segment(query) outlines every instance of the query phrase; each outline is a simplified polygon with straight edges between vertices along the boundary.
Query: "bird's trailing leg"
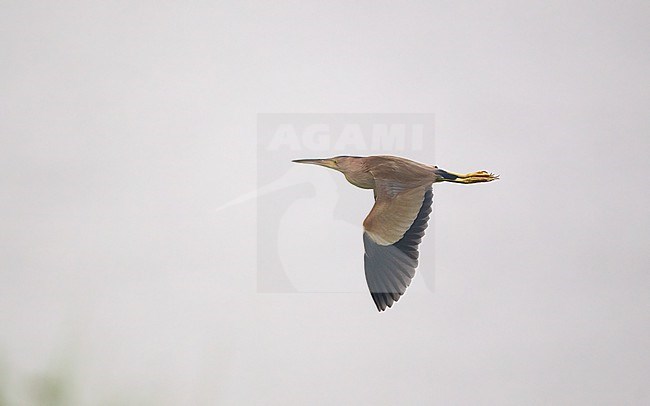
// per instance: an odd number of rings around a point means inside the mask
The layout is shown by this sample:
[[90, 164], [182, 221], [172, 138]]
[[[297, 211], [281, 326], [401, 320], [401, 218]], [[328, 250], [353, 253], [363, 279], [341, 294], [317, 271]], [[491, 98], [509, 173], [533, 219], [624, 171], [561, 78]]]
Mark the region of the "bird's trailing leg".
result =
[[499, 176], [485, 171], [481, 171], [464, 174], [459, 174], [445, 171], [440, 169], [436, 169], [435, 171], [439, 178], [438, 182], [450, 182], [467, 184], [484, 182], [488, 182], [499, 179]]
[[476, 172], [460, 175], [458, 179], [459, 179], [461, 183], [467, 183], [465, 184], [484, 182], [488, 182], [499, 179], [498, 175], [491, 174], [485, 171]]

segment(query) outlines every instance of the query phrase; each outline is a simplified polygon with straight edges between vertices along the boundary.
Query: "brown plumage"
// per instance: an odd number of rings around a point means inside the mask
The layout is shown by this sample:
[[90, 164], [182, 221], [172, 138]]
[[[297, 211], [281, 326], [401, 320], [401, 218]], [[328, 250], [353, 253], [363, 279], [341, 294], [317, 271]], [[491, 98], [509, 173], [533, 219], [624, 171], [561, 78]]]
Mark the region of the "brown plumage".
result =
[[432, 184], [438, 182], [469, 183], [489, 182], [499, 177], [483, 171], [466, 174], [458, 174], [445, 171], [433, 166], [394, 156], [373, 156], [365, 157], [339, 156], [334, 158], [320, 159], [300, 159], [292, 162], [320, 165], [342, 172], [348, 181], [357, 187], [374, 190], [375, 204], [363, 223], [365, 256], [364, 261], [366, 280], [377, 309], [382, 311], [389, 307], [403, 295], [415, 273], [419, 257], [418, 247], [424, 234], [431, 211], [432, 197]]

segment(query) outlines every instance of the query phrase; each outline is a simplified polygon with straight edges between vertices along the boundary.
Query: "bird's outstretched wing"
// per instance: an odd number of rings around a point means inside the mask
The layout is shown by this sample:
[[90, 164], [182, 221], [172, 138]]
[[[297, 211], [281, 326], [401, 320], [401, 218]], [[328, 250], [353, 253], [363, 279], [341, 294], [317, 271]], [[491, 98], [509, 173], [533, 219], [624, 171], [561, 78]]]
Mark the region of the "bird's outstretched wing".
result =
[[418, 248], [428, 224], [433, 195], [431, 186], [412, 189], [402, 190], [393, 195], [384, 192], [381, 187], [377, 189], [375, 205], [364, 222], [364, 233], [363, 237], [365, 250], [364, 263], [366, 279], [372, 297], [379, 311], [384, 310], [398, 300], [405, 292], [415, 274], [419, 255]]
[[421, 186], [410, 188], [405, 188], [399, 185], [377, 180], [375, 190], [375, 204], [366, 218], [363, 223], [364, 230], [372, 239], [376, 243], [382, 245], [391, 245], [400, 240], [413, 223], [421, 207], [427, 187]]

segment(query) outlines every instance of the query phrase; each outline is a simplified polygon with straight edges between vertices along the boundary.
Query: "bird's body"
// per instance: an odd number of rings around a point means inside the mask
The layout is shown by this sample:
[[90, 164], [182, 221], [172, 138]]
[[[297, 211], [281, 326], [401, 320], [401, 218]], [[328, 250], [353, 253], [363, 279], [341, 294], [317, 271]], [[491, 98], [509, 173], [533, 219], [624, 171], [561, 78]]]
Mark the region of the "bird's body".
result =
[[367, 157], [349, 157], [352, 161], [345, 172], [343, 172], [347, 180], [355, 186], [365, 189], [375, 189], [377, 179], [399, 179], [401, 183], [405, 183], [414, 187], [433, 183], [436, 177], [433, 171], [435, 167], [423, 164], [403, 158], [390, 156], [371, 156]]
[[484, 171], [462, 175], [445, 171], [433, 166], [394, 156], [376, 156], [362, 157], [340, 156], [332, 158], [295, 160], [294, 162], [320, 165], [340, 171], [352, 185], [365, 189], [374, 189], [375, 204], [363, 223], [365, 256], [364, 263], [366, 278], [372, 297], [380, 312], [391, 306], [405, 291], [414, 275], [418, 262], [418, 247], [424, 234], [431, 210], [432, 198], [432, 184], [438, 182], [471, 183], [488, 182], [499, 178]]

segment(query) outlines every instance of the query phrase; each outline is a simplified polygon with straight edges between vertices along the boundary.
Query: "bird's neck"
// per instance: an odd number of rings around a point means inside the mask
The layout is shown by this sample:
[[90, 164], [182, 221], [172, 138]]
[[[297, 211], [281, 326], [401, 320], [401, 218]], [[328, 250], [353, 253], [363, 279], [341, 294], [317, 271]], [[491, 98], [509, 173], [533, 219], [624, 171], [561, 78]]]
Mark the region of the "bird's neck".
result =
[[375, 183], [374, 178], [371, 173], [364, 171], [355, 171], [351, 172], [347, 172], [343, 174], [349, 182], [354, 185], [360, 188], [365, 189], [372, 189], [375, 187]]

